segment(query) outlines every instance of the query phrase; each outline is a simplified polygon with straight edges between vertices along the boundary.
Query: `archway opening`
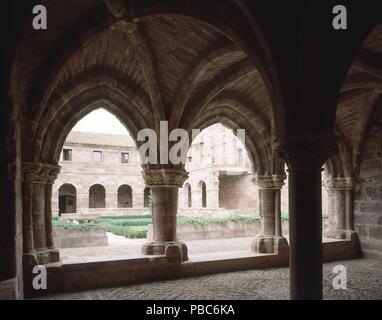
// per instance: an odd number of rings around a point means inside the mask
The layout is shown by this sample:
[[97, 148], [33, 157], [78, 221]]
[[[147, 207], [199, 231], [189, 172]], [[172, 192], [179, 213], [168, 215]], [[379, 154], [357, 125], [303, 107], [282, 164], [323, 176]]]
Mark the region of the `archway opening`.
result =
[[207, 208], [207, 190], [206, 185], [204, 181], [202, 181], [199, 183], [199, 187], [201, 192], [201, 208]]
[[61, 186], [60, 187], [58, 193], [59, 194], [58, 198], [59, 206], [59, 214], [61, 217], [61, 214], [75, 213], [77, 209], [77, 191], [75, 187], [71, 184], [65, 184]]
[[133, 203], [132, 188], [128, 185], [123, 185], [118, 188], [118, 208], [129, 208], [133, 207]]
[[[124, 119], [122, 114], [120, 118], [109, 112], [109, 105], [105, 100], [105, 105], [108, 109], [99, 108], [89, 113], [76, 123], [61, 144], [59, 159], [61, 170], [53, 187], [53, 200], [52, 207], [53, 215], [60, 213], [60, 217], [54, 217], [53, 222], [54, 240], [64, 263], [67, 258], [74, 259], [94, 259], [94, 256], [126, 254], [140, 254], [140, 246], [133, 247], [128, 250], [121, 250], [120, 246], [129, 245], [130, 238], [140, 238], [142, 242], [146, 235], [147, 227], [151, 222], [151, 214], [148, 208], [144, 207], [142, 168], [139, 162], [136, 142], [120, 119]], [[75, 206], [69, 207], [68, 202], [76, 194]], [[68, 189], [68, 184], [76, 186], [76, 191]], [[64, 199], [67, 205], [64, 209]]]
[[98, 184], [91, 186], [89, 190], [89, 207], [90, 209], [99, 208], [106, 208], [106, 194], [105, 187], [99, 184]]
[[[194, 139], [187, 153], [187, 159], [185, 168], [188, 173], [188, 177], [179, 193], [179, 204], [177, 226], [177, 237], [187, 244], [190, 256], [196, 254], [223, 253], [227, 251], [243, 251], [250, 252], [252, 241], [256, 234], [255, 227], [251, 223], [257, 219], [258, 213], [258, 199], [256, 186], [253, 182], [253, 175], [251, 169], [251, 161], [245, 145], [233, 130], [220, 123], [216, 123], [202, 130]], [[219, 239], [219, 248], [212, 239]], [[239, 220], [245, 221], [239, 225], [235, 221]]]

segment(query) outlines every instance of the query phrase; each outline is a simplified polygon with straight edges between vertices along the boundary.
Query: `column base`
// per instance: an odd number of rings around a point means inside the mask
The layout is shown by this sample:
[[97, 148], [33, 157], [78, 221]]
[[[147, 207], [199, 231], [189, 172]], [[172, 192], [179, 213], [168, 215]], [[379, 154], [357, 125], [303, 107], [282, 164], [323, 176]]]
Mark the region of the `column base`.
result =
[[251, 246], [251, 248], [252, 252], [259, 253], [274, 253], [279, 255], [283, 254], [287, 254], [288, 256], [289, 249], [288, 242], [285, 237], [279, 236], [265, 236], [261, 234], [260, 234], [255, 237]]
[[3, 280], [5, 281], [0, 281], [0, 300], [15, 300], [21, 298], [19, 289], [18, 284], [18, 279], [16, 278], [11, 278], [13, 279]]
[[143, 245], [142, 249], [142, 253], [146, 255], [165, 255], [168, 261], [179, 261], [183, 262], [188, 260], [188, 251], [187, 246], [183, 242], [177, 241], [162, 242], [158, 242], [152, 241], [154, 242], [149, 242]]
[[39, 264], [37, 254], [35, 251], [31, 251], [33, 252], [24, 253], [23, 256], [23, 268], [27, 270], [32, 269], [33, 269], [33, 267]]
[[23, 258], [23, 262], [24, 266], [33, 268], [34, 266], [39, 265], [43, 265], [45, 264], [59, 262], [60, 260], [59, 250], [55, 248], [49, 248], [51, 249], [47, 249], [35, 250], [29, 253], [24, 253]]

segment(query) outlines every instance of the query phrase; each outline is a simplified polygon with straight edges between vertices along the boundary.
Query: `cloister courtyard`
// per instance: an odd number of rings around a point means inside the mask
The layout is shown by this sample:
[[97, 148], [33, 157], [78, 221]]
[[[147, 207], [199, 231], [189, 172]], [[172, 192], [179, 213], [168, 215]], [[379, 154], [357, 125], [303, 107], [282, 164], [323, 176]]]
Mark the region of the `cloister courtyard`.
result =
[[5, 13], [0, 20], [2, 47], [0, 57], [0, 299], [281, 299], [304, 300], [339, 299], [382, 299], [382, 2], [343, 0], [340, 5], [330, 0], [210, 0], [206, 1], [168, 0], [5, 0], [2, 4]]

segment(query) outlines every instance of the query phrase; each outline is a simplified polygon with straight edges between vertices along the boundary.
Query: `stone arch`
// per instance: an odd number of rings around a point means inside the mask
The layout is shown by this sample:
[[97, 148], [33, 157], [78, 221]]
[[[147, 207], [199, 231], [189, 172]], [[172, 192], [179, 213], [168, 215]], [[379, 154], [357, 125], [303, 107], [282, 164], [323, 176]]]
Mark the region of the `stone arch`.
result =
[[58, 190], [59, 204], [59, 215], [67, 213], [76, 213], [77, 209], [77, 191], [76, 187], [72, 184], [68, 183], [65, 183], [60, 186]]
[[130, 186], [126, 184], [120, 186], [117, 191], [118, 204], [118, 208], [129, 208], [133, 207], [133, 194], [131, 186]]
[[[54, 100], [49, 110], [46, 110], [39, 122], [36, 123], [34, 131], [29, 139], [31, 152], [25, 153], [34, 155], [32, 161], [37, 161], [57, 163], [58, 155], [67, 135], [78, 120], [94, 110], [101, 107], [116, 115], [130, 133], [134, 139], [137, 135], [138, 131], [142, 128], [149, 128], [153, 126], [149, 100], [138, 88], [134, 92], [131, 88], [114, 77], [112, 73], [105, 72], [97, 78], [93, 73], [87, 73], [72, 83], [66, 91], [61, 91]], [[93, 74], [89, 81], [82, 79]], [[61, 133], [57, 140], [57, 132]], [[77, 86], [82, 89], [78, 92]]]
[[106, 208], [106, 190], [104, 186], [100, 184], [93, 184], [89, 189], [89, 207], [90, 209], [101, 208]]
[[228, 128], [233, 129], [235, 134], [237, 129], [245, 129], [245, 147], [248, 152], [249, 158], [251, 162], [251, 169], [252, 173], [265, 174], [271, 171], [269, 157], [270, 153], [269, 148], [265, 144], [265, 138], [257, 132], [255, 128], [249, 123], [243, 115], [227, 107], [212, 107], [208, 110], [206, 110], [205, 114], [195, 119], [191, 124], [187, 126], [187, 129], [190, 133], [190, 137], [193, 128], [201, 129], [202, 130], [216, 123], [220, 123]]
[[[233, 4], [229, 1], [214, 1], [200, 2], [195, 6], [179, 1], [172, 2], [170, 6], [167, 1], [146, 1], [142, 3], [138, 1], [133, 1], [131, 7], [122, 9], [123, 17], [134, 17], [136, 21], [144, 20], [148, 17], [164, 15], [174, 18], [181, 16], [186, 18], [193, 22], [197, 22], [214, 29], [229, 39], [241, 50], [246, 53], [256, 67], [270, 92], [278, 92], [273, 89], [277, 83], [277, 72], [269, 71], [270, 65], [275, 69], [271, 53], [259, 24], [255, 23], [255, 19], [242, 1]], [[32, 105], [43, 106], [47, 104], [55, 87], [59, 84], [61, 69], [65, 67], [65, 63], [69, 58], [75, 56], [79, 49], [106, 30], [112, 27], [117, 22], [108, 13], [101, 10], [97, 7], [83, 20], [87, 22], [77, 26], [75, 30], [69, 29], [55, 44], [49, 57], [41, 63], [40, 77], [36, 76], [37, 83], [43, 83], [41, 91], [33, 94]], [[113, 9], [113, 2], [105, 1], [113, 14], [120, 11]], [[32, 114], [36, 112], [37, 108], [28, 108]], [[97, 25], [94, 22], [93, 16], [98, 16]], [[21, 43], [17, 51], [22, 52], [23, 47]], [[270, 98], [275, 101], [281, 98], [275, 99], [275, 93]], [[274, 114], [282, 114], [280, 111]]]

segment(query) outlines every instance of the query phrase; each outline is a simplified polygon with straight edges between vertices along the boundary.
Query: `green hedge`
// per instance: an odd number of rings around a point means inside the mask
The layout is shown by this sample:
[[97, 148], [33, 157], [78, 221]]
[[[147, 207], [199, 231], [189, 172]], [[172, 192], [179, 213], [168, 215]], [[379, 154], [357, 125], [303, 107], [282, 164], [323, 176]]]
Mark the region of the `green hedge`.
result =
[[103, 226], [94, 223], [90, 223], [76, 224], [72, 222], [59, 218], [54, 218], [56, 219], [52, 219], [52, 226], [55, 228], [63, 228], [68, 230], [87, 231], [93, 229], [101, 228]]
[[[144, 215], [120, 216], [107, 216], [99, 218], [92, 223], [76, 224], [57, 217], [53, 218], [53, 226], [57, 228], [63, 228], [75, 230], [88, 230], [102, 226], [106, 228], [108, 232], [129, 238], [146, 238], [148, 229], [148, 225], [152, 223], [152, 217], [149, 213]], [[195, 217], [177, 216], [177, 224], [184, 225], [190, 224], [195, 225], [205, 225], [215, 223], [240, 222], [253, 223], [258, 223], [260, 219], [259, 215], [247, 212], [237, 212], [239, 213], [224, 217]], [[281, 213], [282, 221], [288, 221], [289, 217], [287, 213]], [[327, 218], [324, 214], [322, 218]]]
[[105, 226], [109, 232], [114, 233], [112, 234], [123, 236], [129, 238], [146, 238], [148, 229], [147, 225], [145, 226], [131, 226], [127, 227], [109, 224]]

